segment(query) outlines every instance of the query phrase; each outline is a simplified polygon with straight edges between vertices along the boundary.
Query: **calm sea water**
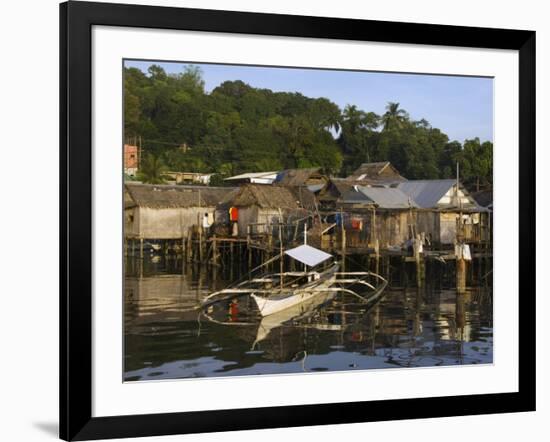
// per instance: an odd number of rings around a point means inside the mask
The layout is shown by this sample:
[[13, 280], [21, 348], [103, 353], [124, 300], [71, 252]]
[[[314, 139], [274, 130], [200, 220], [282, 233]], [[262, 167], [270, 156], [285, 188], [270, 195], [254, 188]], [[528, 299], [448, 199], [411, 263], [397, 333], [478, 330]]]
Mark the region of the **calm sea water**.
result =
[[251, 313], [246, 298], [218, 305], [206, 312], [197, 309], [197, 304], [211, 291], [222, 288], [241, 276], [238, 269], [215, 269], [182, 264], [181, 260], [150, 257], [143, 261], [128, 259], [126, 265], [125, 294], [125, 381], [287, 373], [493, 363], [492, 288], [483, 284], [458, 295], [447, 275], [431, 274], [424, 290], [404, 286], [404, 281], [394, 281], [377, 303], [368, 306], [349, 296], [318, 295], [309, 302], [275, 315], [262, 319]]

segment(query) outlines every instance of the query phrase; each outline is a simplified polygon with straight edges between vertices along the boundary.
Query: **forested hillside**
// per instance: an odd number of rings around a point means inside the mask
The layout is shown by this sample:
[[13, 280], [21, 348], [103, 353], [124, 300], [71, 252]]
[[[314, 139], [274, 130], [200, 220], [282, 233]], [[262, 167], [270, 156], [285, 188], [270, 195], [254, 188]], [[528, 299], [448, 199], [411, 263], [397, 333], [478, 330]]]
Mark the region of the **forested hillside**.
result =
[[476, 186], [491, 184], [493, 143], [477, 139], [467, 140], [463, 146], [457, 141], [450, 141], [447, 135], [424, 119], [414, 122], [398, 103], [389, 103], [383, 116], [349, 104], [342, 110], [327, 98], [310, 98], [294, 92], [274, 92], [270, 90], [254, 88], [240, 81], [227, 81], [206, 94], [200, 68], [191, 67], [181, 74], [169, 75], [159, 66], [151, 66], [147, 74], [135, 68], [125, 68], [125, 135], [128, 140], [140, 136], [143, 149], [142, 168], [147, 169], [183, 171], [218, 172], [220, 178], [245, 172], [278, 170], [319, 166], [327, 173], [338, 176], [347, 176], [363, 162], [391, 161], [402, 174], [409, 179], [449, 178], [455, 176], [456, 161], [460, 163], [462, 179]]

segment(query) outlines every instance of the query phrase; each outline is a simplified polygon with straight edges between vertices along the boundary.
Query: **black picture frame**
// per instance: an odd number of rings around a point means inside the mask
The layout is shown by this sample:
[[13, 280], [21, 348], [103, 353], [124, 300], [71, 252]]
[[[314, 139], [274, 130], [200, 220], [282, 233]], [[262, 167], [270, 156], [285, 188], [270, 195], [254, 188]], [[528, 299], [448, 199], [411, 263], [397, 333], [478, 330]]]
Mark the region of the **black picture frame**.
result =
[[[535, 411], [535, 31], [482, 28], [251, 13], [71, 1], [60, 5], [60, 310], [60, 438], [67, 440], [82, 440], [298, 426], [527, 411]], [[519, 392], [487, 394], [361, 402], [139, 415], [92, 417], [92, 137], [91, 31], [93, 25], [185, 30], [383, 42], [517, 50], [519, 54], [519, 238], [519, 358]]]

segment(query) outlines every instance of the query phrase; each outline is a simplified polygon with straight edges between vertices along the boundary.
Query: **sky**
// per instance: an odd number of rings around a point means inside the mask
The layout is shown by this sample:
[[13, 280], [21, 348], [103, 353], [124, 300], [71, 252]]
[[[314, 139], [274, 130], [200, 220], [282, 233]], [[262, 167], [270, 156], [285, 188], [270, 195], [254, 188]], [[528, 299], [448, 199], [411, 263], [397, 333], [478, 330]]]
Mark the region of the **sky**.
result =
[[[493, 78], [371, 72], [269, 67], [191, 63], [201, 68], [206, 91], [210, 92], [221, 83], [228, 80], [241, 80], [253, 87], [270, 89], [274, 91], [298, 92], [310, 98], [326, 97], [335, 103], [342, 109], [348, 104], [356, 105], [360, 109], [382, 115], [388, 102], [398, 102], [403, 109], [407, 111], [413, 120], [425, 119], [448, 135], [451, 141], [456, 140], [462, 143], [466, 139], [477, 137], [482, 141], [493, 141]], [[145, 72], [151, 64], [161, 65], [167, 73], [182, 73], [190, 63], [169, 62], [132, 61], [126, 60], [125, 66], [138, 68]]]

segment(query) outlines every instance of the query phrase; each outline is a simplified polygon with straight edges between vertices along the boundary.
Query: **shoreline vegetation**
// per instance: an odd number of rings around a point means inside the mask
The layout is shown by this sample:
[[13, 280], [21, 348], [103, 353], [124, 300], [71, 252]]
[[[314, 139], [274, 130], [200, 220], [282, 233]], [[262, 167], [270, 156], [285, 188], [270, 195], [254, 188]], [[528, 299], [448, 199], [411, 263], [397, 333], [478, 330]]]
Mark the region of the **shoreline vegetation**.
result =
[[224, 179], [241, 173], [299, 168], [320, 167], [323, 173], [333, 176], [347, 176], [363, 163], [389, 161], [408, 179], [432, 179], [455, 178], [456, 164], [460, 164], [461, 181], [472, 190], [491, 188], [493, 143], [476, 138], [460, 142], [452, 140], [441, 130], [432, 126], [426, 119], [414, 121], [398, 102], [389, 102], [382, 116], [349, 103], [343, 110], [326, 98], [310, 98], [296, 92], [276, 92], [252, 87], [241, 81], [225, 81], [207, 94], [200, 67], [188, 66], [181, 74], [167, 74], [161, 66], [151, 65], [146, 74], [137, 68], [125, 68], [125, 135], [127, 140], [139, 140], [142, 153], [138, 180], [155, 184], [163, 184], [163, 173], [168, 170], [213, 173], [211, 185], [225, 185]]

